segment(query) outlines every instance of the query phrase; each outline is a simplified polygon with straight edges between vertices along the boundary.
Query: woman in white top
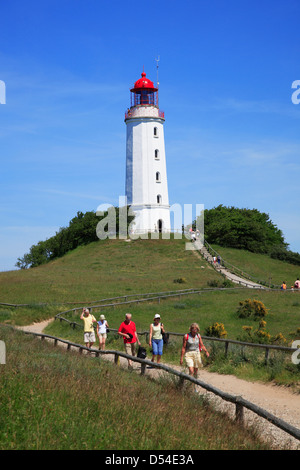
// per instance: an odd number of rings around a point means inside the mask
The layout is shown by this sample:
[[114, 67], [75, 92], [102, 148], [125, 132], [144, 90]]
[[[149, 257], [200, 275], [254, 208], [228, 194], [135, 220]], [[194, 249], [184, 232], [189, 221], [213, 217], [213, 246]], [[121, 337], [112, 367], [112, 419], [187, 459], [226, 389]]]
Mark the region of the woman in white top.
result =
[[160, 316], [159, 314], [155, 314], [152, 325], [150, 323], [149, 344], [150, 348], [152, 346], [153, 353], [152, 358], [152, 362], [156, 361], [155, 360], [156, 355], [157, 357], [157, 363], [160, 363], [161, 358], [163, 351], [163, 340], [162, 333], [165, 333], [164, 327], [162, 323], [160, 321]]
[[102, 315], [101, 314], [100, 319], [97, 323], [97, 333], [99, 340], [99, 350], [104, 350], [105, 348], [105, 344], [107, 336], [107, 328], [109, 328], [109, 326], [106, 320], [104, 315]]

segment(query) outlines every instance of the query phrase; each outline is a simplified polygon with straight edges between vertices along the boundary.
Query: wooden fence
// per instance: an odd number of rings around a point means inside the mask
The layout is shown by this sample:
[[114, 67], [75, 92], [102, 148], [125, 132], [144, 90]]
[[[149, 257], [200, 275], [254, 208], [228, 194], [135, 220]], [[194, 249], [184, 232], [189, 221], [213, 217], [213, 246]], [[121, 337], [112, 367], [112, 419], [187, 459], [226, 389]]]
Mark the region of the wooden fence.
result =
[[179, 387], [183, 386], [184, 381], [188, 381], [203, 388], [226, 401], [235, 405], [236, 409], [235, 417], [238, 423], [243, 424], [244, 420], [244, 408], [249, 410], [270, 422], [296, 439], [300, 440], [300, 430], [265, 410], [239, 396], [235, 396], [222, 391], [219, 389], [189, 375], [180, 371], [175, 370], [170, 367], [163, 364], [158, 364], [146, 359], [142, 359], [128, 355], [118, 350], [107, 350], [103, 351], [85, 347], [82, 345], [70, 342], [66, 340], [42, 333], [24, 332], [26, 334], [30, 334], [39, 337], [43, 340], [47, 338], [53, 340], [55, 347], [59, 342], [66, 344], [69, 351], [73, 347], [79, 349], [80, 354], [85, 350], [91, 353], [94, 353], [96, 357], [103, 355], [114, 355], [114, 360], [115, 364], [119, 364], [119, 359], [122, 357], [141, 364], [141, 374], [145, 376], [146, 367], [147, 365], [164, 371], [175, 376], [179, 377]]
[[[229, 344], [241, 346], [243, 348], [248, 347], [252, 348], [265, 349], [265, 363], [267, 363], [269, 358], [269, 354], [271, 350], [280, 351], [291, 354], [297, 350], [294, 348], [277, 345], [255, 343], [239, 341], [235, 340], [225, 339], [201, 335], [202, 338], [207, 341], [223, 343], [225, 352], [225, 357], [227, 357], [229, 349]], [[59, 319], [61, 321], [67, 322], [74, 328], [78, 327], [82, 329], [82, 325], [68, 319], [63, 316], [64, 314], [72, 312], [75, 313], [81, 309], [75, 308], [62, 313], [55, 315], [55, 320]], [[91, 307], [90, 310], [92, 313], [93, 308], [114, 307], [117, 306], [131, 303], [137, 301], [131, 301], [127, 302], [114, 303], [98, 306]], [[184, 333], [166, 332], [170, 336], [179, 336], [183, 337]], [[138, 332], [139, 335], [147, 335], [149, 334], [148, 330], [143, 332]], [[117, 332], [117, 329], [110, 328], [110, 332]], [[150, 299], [143, 299], [139, 301], [152, 300]]]

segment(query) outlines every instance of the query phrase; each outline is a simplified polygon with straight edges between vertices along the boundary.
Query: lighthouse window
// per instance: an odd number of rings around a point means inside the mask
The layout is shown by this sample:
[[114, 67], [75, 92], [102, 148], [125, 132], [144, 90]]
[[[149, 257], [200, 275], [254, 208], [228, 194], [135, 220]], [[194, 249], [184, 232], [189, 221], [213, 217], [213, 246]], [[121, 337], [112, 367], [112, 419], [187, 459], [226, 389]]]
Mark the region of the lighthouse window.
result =
[[162, 200], [162, 199], [161, 195], [157, 195], [157, 203], [160, 204], [161, 204]]
[[155, 159], [158, 160], [160, 159], [159, 154], [159, 150], [157, 149], [155, 149]]
[[160, 173], [158, 172], [156, 172], [156, 182], [160, 182], [161, 181], [160, 177]]
[[154, 136], [157, 137], [158, 137], [158, 128], [156, 127], [154, 127]]

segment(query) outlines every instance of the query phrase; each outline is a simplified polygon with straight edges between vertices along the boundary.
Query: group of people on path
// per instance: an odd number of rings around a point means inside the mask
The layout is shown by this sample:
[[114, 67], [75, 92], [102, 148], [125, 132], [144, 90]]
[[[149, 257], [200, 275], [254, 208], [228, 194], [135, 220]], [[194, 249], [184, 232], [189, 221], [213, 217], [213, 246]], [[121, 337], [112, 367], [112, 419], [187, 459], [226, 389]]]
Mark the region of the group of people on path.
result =
[[[180, 365], [183, 365], [183, 359], [184, 357], [191, 376], [197, 377], [198, 371], [202, 364], [200, 351], [204, 351], [209, 358], [209, 354], [203, 343], [200, 333], [200, 329], [198, 323], [192, 323], [189, 329], [189, 333], [184, 335], [180, 359]], [[91, 348], [96, 341], [94, 323], [97, 323], [97, 335], [99, 339], [99, 350], [104, 350], [109, 326], [107, 321], [104, 315], [100, 315], [100, 320], [97, 322], [96, 318], [90, 313], [89, 309], [84, 308], [80, 317], [84, 324], [84, 341], [87, 347]], [[119, 336], [123, 338], [125, 350], [126, 354], [130, 356], [137, 356], [137, 344], [141, 346], [135, 324], [130, 313], [125, 313], [125, 319], [120, 325], [118, 331]], [[163, 336], [166, 332], [159, 314], [155, 314], [153, 320], [149, 328], [149, 346], [152, 347], [152, 362], [160, 363], [163, 352], [163, 344], [164, 346]], [[128, 368], [132, 370], [132, 360], [128, 358]]]
[[80, 318], [84, 323], [84, 342], [87, 348], [91, 348], [96, 341], [94, 326], [94, 323], [97, 323], [97, 334], [99, 341], [99, 350], [104, 350], [109, 326], [106, 320], [104, 315], [100, 315], [100, 320], [97, 322], [96, 318], [90, 312], [88, 308], [84, 308], [81, 314]]
[[[297, 279], [294, 284], [294, 285], [291, 286], [292, 291], [294, 289], [300, 289], [300, 281], [298, 277]], [[281, 286], [281, 290], [286, 290], [287, 288], [286, 282], [284, 280]]]
[[221, 265], [221, 259], [219, 255], [216, 257], [217, 256], [213, 256], [213, 262], [215, 267], [218, 262], [218, 264], [219, 268]]

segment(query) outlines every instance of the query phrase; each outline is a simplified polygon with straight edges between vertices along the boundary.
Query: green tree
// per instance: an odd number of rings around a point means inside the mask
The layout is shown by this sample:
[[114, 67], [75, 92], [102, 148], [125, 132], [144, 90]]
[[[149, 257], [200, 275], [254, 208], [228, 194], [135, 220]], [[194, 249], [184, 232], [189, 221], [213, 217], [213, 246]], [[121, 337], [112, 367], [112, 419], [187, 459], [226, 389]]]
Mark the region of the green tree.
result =
[[[61, 257], [69, 251], [74, 249], [81, 245], [85, 245], [98, 240], [96, 229], [98, 222], [107, 216], [107, 212], [100, 216], [96, 215], [95, 211], [90, 211], [85, 213], [81, 212], [77, 212], [77, 215], [69, 222], [69, 226], [60, 228], [58, 232], [52, 237], [44, 241], [41, 241], [31, 247], [29, 253], [25, 254], [22, 258], [18, 258], [16, 266], [21, 269], [38, 266], [56, 258]], [[116, 236], [119, 232], [119, 207], [115, 208], [116, 220]], [[127, 228], [134, 218], [133, 216], [128, 216]]]
[[[204, 226], [205, 238], [210, 244], [214, 243], [223, 246], [236, 248], [258, 253], [270, 253], [274, 246], [280, 247], [286, 249], [288, 245], [285, 242], [282, 232], [270, 219], [268, 214], [259, 212], [257, 209], [241, 209], [233, 207], [227, 207], [221, 205], [209, 210], [204, 210]], [[195, 220], [194, 226], [197, 225]]]

